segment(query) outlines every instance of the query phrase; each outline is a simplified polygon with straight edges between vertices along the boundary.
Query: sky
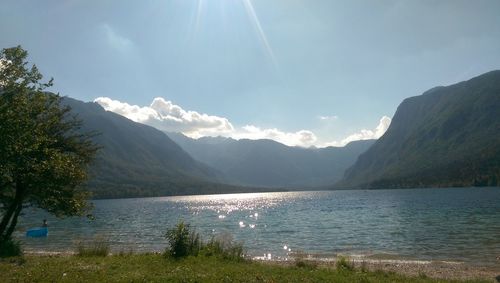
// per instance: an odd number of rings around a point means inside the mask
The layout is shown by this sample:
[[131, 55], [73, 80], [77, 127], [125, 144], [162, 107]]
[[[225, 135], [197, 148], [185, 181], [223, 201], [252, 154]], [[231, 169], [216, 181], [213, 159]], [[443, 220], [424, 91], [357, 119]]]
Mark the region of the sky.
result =
[[0, 48], [22, 45], [30, 54], [30, 58], [47, 78], [53, 77], [55, 85], [51, 90], [84, 101], [96, 101], [106, 109], [165, 131], [180, 131], [192, 137], [221, 135], [236, 138], [269, 138], [293, 146], [341, 146], [353, 140], [378, 138], [385, 132], [398, 106], [405, 98], [417, 95], [435, 86], [452, 84], [500, 67], [500, 0], [461, 1], [457, 0], [382, 0], [378, 1], [290, 0], [182, 0], [134, 1], [48, 0], [42, 1], [0, 0]]

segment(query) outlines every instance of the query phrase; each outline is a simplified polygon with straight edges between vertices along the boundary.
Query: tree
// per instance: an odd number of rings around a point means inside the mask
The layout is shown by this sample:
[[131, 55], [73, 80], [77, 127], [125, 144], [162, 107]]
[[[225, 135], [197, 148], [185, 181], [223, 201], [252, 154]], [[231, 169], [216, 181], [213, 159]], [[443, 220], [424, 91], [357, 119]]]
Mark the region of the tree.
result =
[[52, 86], [52, 79], [45, 83], [40, 82], [43, 77], [35, 65], [29, 66], [27, 60], [28, 52], [18, 46], [4, 49], [0, 54], [0, 212], [1, 216], [0, 229], [0, 244], [10, 240], [21, 211], [25, 206], [33, 206], [41, 208], [57, 216], [70, 216], [84, 214], [90, 207], [87, 202], [88, 194], [81, 186], [87, 178], [87, 168], [99, 148], [91, 141], [92, 133], [80, 133], [81, 121], [70, 113], [70, 108], [62, 104], [62, 98], [57, 94], [45, 92], [46, 88]]

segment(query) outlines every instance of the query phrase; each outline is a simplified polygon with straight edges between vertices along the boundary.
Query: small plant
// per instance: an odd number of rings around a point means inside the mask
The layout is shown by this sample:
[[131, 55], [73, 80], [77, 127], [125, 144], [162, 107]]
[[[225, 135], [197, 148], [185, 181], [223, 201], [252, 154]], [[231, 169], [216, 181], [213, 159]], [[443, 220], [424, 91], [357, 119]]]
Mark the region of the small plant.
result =
[[23, 253], [21, 247], [20, 242], [9, 238], [3, 241], [0, 241], [0, 258], [22, 256]]
[[345, 257], [342, 256], [337, 259], [336, 266], [337, 270], [350, 271], [354, 270], [354, 265], [353, 263], [348, 261], [346, 257]]
[[169, 229], [165, 235], [169, 243], [169, 247], [164, 254], [171, 256], [175, 258], [180, 258], [192, 255], [197, 256], [202, 247], [202, 243], [199, 234], [194, 231], [192, 231], [189, 224], [185, 224], [182, 220], [173, 229]]
[[118, 254], [118, 256], [129, 256], [134, 254], [134, 252], [132, 248], [130, 248], [127, 250], [121, 249]]
[[423, 273], [425, 272], [420, 271], [418, 275], [419, 278], [423, 279], [427, 279], [428, 278], [427, 274]]
[[295, 262], [295, 266], [301, 268], [311, 269], [315, 269], [319, 266], [318, 265], [315, 261], [307, 260], [296, 260]]
[[230, 260], [242, 260], [244, 257], [244, 249], [242, 244], [234, 241], [231, 235], [227, 233], [224, 233], [212, 238], [209, 242], [203, 245], [202, 251], [205, 256], [214, 256], [219, 257], [223, 259]]
[[244, 249], [242, 244], [234, 242], [230, 234], [222, 234], [216, 237], [212, 237], [210, 241], [206, 243], [202, 241], [200, 236], [190, 225], [180, 221], [175, 227], [167, 231], [166, 235], [169, 245], [165, 252], [165, 256], [169, 256], [175, 258], [180, 258], [190, 256], [196, 256], [200, 255], [217, 257], [230, 260], [240, 260], [244, 258]]
[[97, 256], [104, 257], [108, 255], [110, 251], [110, 247], [108, 242], [106, 240], [102, 239], [96, 239], [91, 242], [86, 244], [82, 243], [84, 242], [79, 242], [77, 245], [76, 254], [77, 256], [86, 257], [90, 257]]
[[301, 268], [314, 269], [318, 267], [317, 262], [310, 260], [307, 259], [307, 255], [303, 252], [302, 251], [298, 251], [294, 253], [295, 266]]
[[361, 268], [360, 266], [361, 271], [365, 273], [369, 271], [367, 262], [363, 260], [361, 264]]

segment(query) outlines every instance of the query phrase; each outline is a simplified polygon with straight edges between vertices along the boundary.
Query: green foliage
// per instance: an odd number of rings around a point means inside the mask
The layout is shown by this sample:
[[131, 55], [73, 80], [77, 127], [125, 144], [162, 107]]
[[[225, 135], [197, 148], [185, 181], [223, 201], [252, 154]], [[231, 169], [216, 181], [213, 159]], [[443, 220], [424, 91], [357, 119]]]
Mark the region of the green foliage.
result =
[[170, 257], [177, 258], [181, 258], [189, 256], [195, 256], [202, 255], [208, 257], [216, 257], [228, 260], [234, 260], [236, 261], [244, 259], [244, 249], [242, 244], [234, 242], [230, 234], [223, 234], [216, 237], [212, 237], [210, 241], [204, 243], [198, 233], [187, 224], [181, 221], [173, 228], [168, 230], [165, 236], [169, 242], [169, 246], [166, 250], [164, 255]]
[[165, 236], [168, 239], [169, 247], [166, 251], [166, 255], [169, 255], [175, 258], [180, 258], [185, 257], [191, 255], [195, 256], [199, 253], [202, 243], [199, 234], [192, 230], [191, 229], [189, 224], [185, 224], [182, 220], [173, 228], [168, 230]]
[[79, 187], [87, 178], [87, 168], [98, 148], [92, 143], [90, 134], [78, 133], [82, 123], [75, 117], [69, 114], [70, 108], [60, 106], [61, 96], [44, 92], [45, 88], [52, 86], [52, 79], [45, 83], [40, 82], [43, 78], [35, 65], [30, 66], [26, 60], [28, 53], [19, 46], [2, 50], [0, 54], [0, 157], [0, 213], [2, 217], [0, 224], [0, 242], [8, 240], [12, 234], [17, 223], [17, 219], [24, 206], [36, 206], [58, 216], [83, 214], [88, 207], [87, 200], [88, 194]]
[[316, 261], [307, 259], [308, 255], [302, 251], [298, 250], [294, 252], [293, 256], [296, 268], [297, 267], [302, 268], [313, 269], [317, 268], [318, 265]]
[[20, 243], [17, 241], [10, 238], [4, 241], [0, 241], [0, 258], [9, 257], [20, 256], [23, 254]]
[[108, 255], [110, 251], [110, 247], [108, 241], [104, 239], [101, 239], [97, 238], [90, 242], [91, 243], [86, 243], [80, 242], [77, 244], [76, 253], [77, 256], [86, 257], [93, 257], [97, 256], [100, 257], [104, 257]]
[[314, 269], [315, 269], [319, 266], [318, 265], [315, 261], [305, 260], [307, 259], [297, 260], [296, 258], [295, 262], [295, 266], [299, 268]]
[[353, 262], [349, 262], [347, 258], [342, 256], [340, 256], [337, 260], [335, 264], [337, 270], [349, 271], [353, 271], [355, 267], [354, 266]]
[[226, 260], [237, 261], [244, 259], [244, 248], [242, 243], [236, 243], [232, 238], [230, 234], [225, 233], [211, 238], [211, 240], [207, 243], [202, 244], [201, 253], [206, 256], [213, 256], [221, 258]]

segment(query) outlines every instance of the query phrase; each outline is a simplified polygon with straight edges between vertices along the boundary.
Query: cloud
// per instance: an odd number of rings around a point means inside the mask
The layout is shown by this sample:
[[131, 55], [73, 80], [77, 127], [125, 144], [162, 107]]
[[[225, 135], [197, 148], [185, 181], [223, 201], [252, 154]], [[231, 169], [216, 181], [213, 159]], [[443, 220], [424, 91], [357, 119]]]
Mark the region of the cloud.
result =
[[372, 130], [363, 129], [356, 133], [352, 134], [345, 138], [340, 141], [334, 141], [326, 143], [321, 147], [334, 146], [344, 146], [349, 143], [353, 141], [362, 140], [377, 139], [381, 137], [386, 131], [389, 127], [392, 119], [387, 116], [383, 116], [380, 120], [376, 128]]
[[338, 116], [336, 115], [332, 115], [334, 116], [318, 116], [319, 119], [323, 121], [330, 120], [337, 120], [338, 118]]
[[101, 25], [102, 29], [106, 38], [108, 44], [115, 49], [119, 50], [121, 52], [126, 52], [130, 50], [133, 46], [134, 45], [132, 41], [130, 39], [123, 36], [119, 34], [109, 25], [105, 23]]
[[134, 121], [152, 126], [162, 131], [175, 132], [181, 132], [191, 137], [197, 138], [202, 136], [219, 135], [227, 134], [234, 131], [233, 125], [226, 118], [199, 113], [195, 111], [187, 111], [169, 101], [159, 97], [154, 99], [150, 106], [142, 107], [136, 105], [132, 105], [105, 97], [99, 97], [93, 101], [102, 106], [105, 110], [114, 112]]
[[[309, 147], [314, 145], [319, 147], [336, 146], [343, 146], [352, 141], [359, 140], [376, 139], [383, 135], [389, 126], [391, 121], [389, 117], [383, 116], [375, 129], [371, 130], [363, 129], [339, 141], [334, 141], [320, 144], [316, 135], [311, 131], [303, 129], [295, 132], [288, 132], [282, 131], [276, 128], [263, 128], [253, 125], [247, 125], [240, 128], [235, 128], [227, 118], [186, 110], [170, 101], [160, 97], [155, 98], [149, 106], [140, 107], [142, 106], [133, 105], [106, 97], [98, 97], [94, 101], [102, 106], [105, 110], [114, 112], [134, 121], [152, 126], [160, 130], [168, 132], [180, 132], [190, 137], [195, 138], [206, 136], [220, 136], [231, 137], [235, 139], [270, 139], [291, 146]], [[321, 120], [333, 119], [337, 119], [337, 116], [318, 116]]]
[[317, 140], [317, 138], [313, 132], [306, 130], [302, 130], [295, 132], [284, 132], [279, 130], [275, 128], [267, 129], [262, 129], [258, 127], [251, 125], [247, 125], [243, 127], [242, 126], [242, 130], [232, 135], [233, 138], [238, 139], [271, 139], [289, 146], [298, 146], [307, 147], [313, 145]]

